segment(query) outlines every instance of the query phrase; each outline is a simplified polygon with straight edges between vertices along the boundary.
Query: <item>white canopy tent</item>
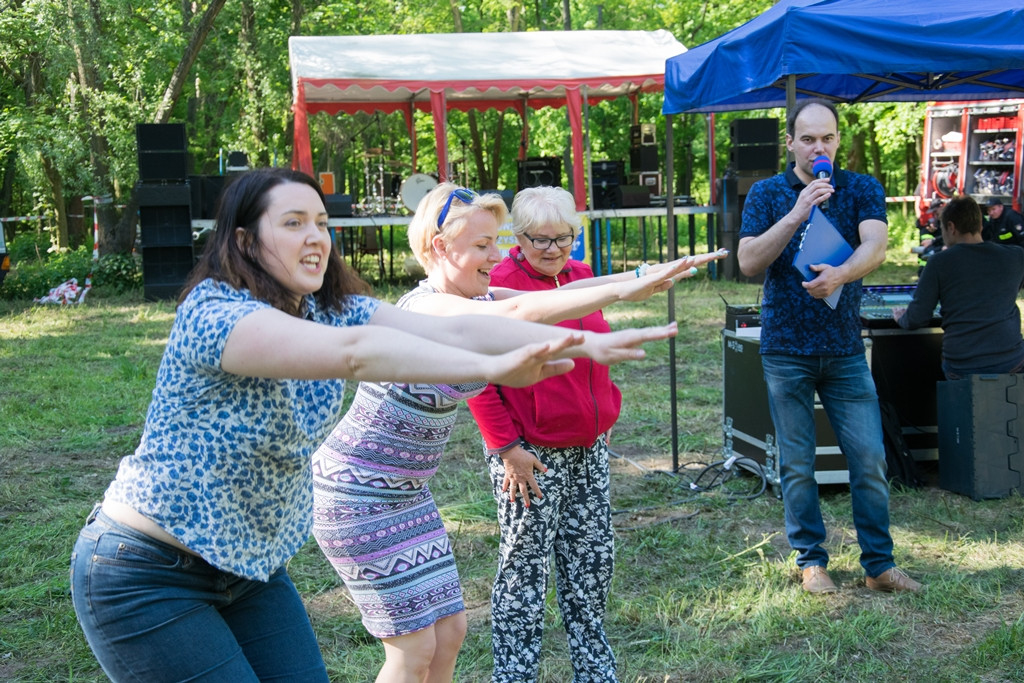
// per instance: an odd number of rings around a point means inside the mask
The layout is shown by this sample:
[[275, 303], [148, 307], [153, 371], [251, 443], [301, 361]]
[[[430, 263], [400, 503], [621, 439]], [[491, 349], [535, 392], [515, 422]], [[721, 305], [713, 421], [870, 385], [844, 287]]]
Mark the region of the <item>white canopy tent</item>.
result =
[[[294, 125], [293, 167], [313, 173], [307, 116], [312, 113], [403, 112], [413, 143], [413, 171], [417, 163], [412, 114], [415, 108], [433, 114], [440, 178], [448, 179], [446, 111], [514, 107], [524, 120], [520, 158], [526, 158], [526, 107], [567, 106], [572, 130], [573, 178], [583, 179], [583, 104], [627, 95], [635, 100], [638, 93], [663, 91], [665, 62], [687, 49], [665, 30], [651, 31], [560, 31], [501, 33], [296, 37], [289, 38], [289, 55], [292, 74]], [[574, 184], [577, 208], [583, 210], [587, 202], [583, 182]]]

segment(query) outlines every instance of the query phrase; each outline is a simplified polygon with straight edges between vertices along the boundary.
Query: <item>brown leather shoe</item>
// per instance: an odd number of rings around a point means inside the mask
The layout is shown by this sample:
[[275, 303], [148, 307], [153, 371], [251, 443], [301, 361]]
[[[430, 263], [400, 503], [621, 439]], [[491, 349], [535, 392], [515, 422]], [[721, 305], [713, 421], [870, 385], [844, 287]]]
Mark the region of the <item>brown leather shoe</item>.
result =
[[838, 589], [827, 573], [824, 567], [816, 565], [807, 567], [802, 570], [802, 585], [804, 591], [814, 594], [835, 593]]
[[866, 584], [868, 588], [875, 591], [890, 592], [900, 592], [904, 591], [915, 592], [919, 592], [924, 587], [920, 583], [910, 578], [907, 574], [897, 567], [893, 567], [876, 577], [866, 577]]

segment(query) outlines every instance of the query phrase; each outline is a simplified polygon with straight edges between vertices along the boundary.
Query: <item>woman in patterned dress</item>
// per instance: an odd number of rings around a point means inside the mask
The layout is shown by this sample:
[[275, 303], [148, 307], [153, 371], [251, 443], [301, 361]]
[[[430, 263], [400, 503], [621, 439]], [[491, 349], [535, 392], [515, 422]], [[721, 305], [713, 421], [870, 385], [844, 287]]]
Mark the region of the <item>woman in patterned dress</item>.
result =
[[[366, 630], [382, 640], [386, 659], [376, 681], [450, 681], [467, 627], [459, 580], [449, 540], [427, 483], [436, 470], [455, 421], [458, 402], [482, 392], [487, 383], [455, 384], [368, 383], [360, 383], [346, 416], [313, 456], [314, 490], [314, 535], [360, 609]], [[398, 301], [399, 308], [445, 316], [475, 312], [546, 323], [586, 314], [615, 301], [645, 299], [693, 273], [690, 259], [657, 266], [646, 276], [594, 278], [587, 286], [555, 292], [527, 293], [489, 287], [489, 270], [501, 259], [497, 233], [508, 212], [499, 195], [483, 195], [443, 182], [424, 197], [409, 227], [409, 241], [428, 278]], [[514, 319], [494, 323], [497, 335], [517, 324]]]
[[673, 333], [668, 327], [590, 339], [537, 325], [522, 326], [496, 337], [486, 317], [440, 318], [415, 314], [361, 295], [362, 282], [345, 268], [329, 235], [323, 194], [313, 178], [287, 169], [261, 169], [241, 175], [225, 189], [218, 208], [216, 230], [182, 294], [161, 364], [139, 447], [121, 460], [116, 477], [79, 535], [71, 559], [72, 600], [83, 631], [106, 674], [114, 681], [328, 681], [327, 673], [302, 601], [284, 566], [310, 535], [312, 503], [311, 455], [341, 417], [344, 380], [431, 382], [509, 381], [523, 386], [570, 369], [570, 358], [584, 353], [621, 359], [643, 356], [637, 344]]

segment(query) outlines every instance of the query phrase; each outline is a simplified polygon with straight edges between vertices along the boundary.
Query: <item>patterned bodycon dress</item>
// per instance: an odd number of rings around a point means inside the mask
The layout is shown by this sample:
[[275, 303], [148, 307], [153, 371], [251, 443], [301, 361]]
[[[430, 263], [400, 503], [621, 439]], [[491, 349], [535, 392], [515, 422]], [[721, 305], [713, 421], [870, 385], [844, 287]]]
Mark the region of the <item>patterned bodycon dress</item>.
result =
[[[436, 471], [455, 422], [458, 402], [481, 392], [487, 383], [452, 385], [360, 383], [350, 410], [312, 457], [314, 484], [314, 534], [320, 547], [343, 580], [361, 612], [363, 624], [374, 637], [387, 638], [415, 632], [464, 609], [457, 571], [446, 531], [426, 482]], [[413, 297], [434, 293], [423, 284], [397, 303], [405, 308]]]

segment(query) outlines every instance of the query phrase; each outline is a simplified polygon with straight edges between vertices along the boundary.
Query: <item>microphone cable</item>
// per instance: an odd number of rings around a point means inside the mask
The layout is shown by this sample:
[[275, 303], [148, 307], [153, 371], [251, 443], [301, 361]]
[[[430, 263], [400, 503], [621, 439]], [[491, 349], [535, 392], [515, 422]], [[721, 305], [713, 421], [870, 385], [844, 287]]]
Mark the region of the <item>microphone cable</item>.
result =
[[[753, 459], [734, 455], [708, 464], [695, 462], [685, 463], [675, 472], [660, 469], [652, 470], [609, 449], [609, 455], [614, 458], [624, 460], [649, 475], [660, 474], [678, 479], [677, 487], [690, 492], [687, 496], [658, 504], [611, 510], [612, 516], [668, 508], [705, 499], [705, 494], [721, 489], [720, 493], [728, 501], [754, 500], [764, 494], [768, 486], [767, 477], [761, 465]], [[754, 476], [753, 486], [746, 486], [747, 490], [735, 491], [724, 488], [727, 484], [742, 477], [744, 473]], [[691, 467], [695, 468], [692, 477], [681, 476], [681, 472], [691, 473]], [[673, 517], [662, 521], [676, 521], [679, 517]], [[692, 517], [698, 513], [694, 513], [684, 518]]]

